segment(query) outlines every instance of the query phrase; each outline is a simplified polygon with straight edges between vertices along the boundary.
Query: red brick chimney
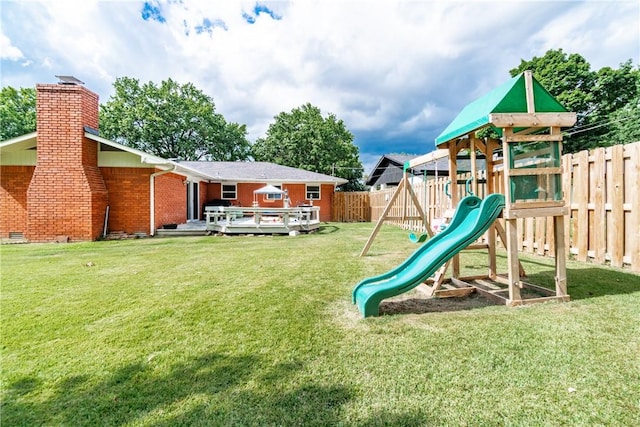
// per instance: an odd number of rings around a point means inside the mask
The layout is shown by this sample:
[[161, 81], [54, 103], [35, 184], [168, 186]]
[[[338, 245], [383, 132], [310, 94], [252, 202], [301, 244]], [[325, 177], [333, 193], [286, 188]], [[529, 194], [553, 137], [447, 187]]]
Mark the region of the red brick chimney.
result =
[[38, 84], [36, 88], [37, 92], [37, 161], [35, 170], [27, 192], [28, 217], [27, 222], [27, 238], [31, 241], [52, 241], [58, 236], [68, 236], [70, 240], [93, 240], [101, 236], [106, 207], [108, 202], [108, 194], [101, 172], [98, 167], [98, 144], [84, 136], [84, 125], [98, 130], [98, 95], [77, 84]]

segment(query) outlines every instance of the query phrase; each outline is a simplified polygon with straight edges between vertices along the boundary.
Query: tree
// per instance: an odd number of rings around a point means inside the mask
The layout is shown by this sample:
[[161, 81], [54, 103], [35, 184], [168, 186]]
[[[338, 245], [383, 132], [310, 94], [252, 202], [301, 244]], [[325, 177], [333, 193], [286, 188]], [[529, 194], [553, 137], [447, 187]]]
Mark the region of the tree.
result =
[[158, 86], [151, 82], [141, 85], [136, 78], [121, 77], [114, 82], [115, 93], [100, 110], [101, 132], [105, 137], [128, 146], [166, 158], [175, 158], [183, 160], [235, 161], [248, 159], [250, 145], [246, 137], [246, 126], [234, 123], [227, 123], [221, 114], [216, 113], [213, 99], [205, 94], [190, 83], [181, 85], [171, 79], [164, 81]]
[[636, 97], [624, 106], [611, 114], [611, 130], [607, 136], [612, 144], [622, 144], [640, 141], [640, 77], [635, 81], [636, 89]]
[[283, 165], [340, 177], [350, 181], [340, 188], [344, 191], [353, 191], [365, 189], [362, 180], [363, 168], [359, 158], [359, 149], [353, 143], [354, 136], [346, 128], [342, 120], [338, 120], [334, 114], [330, 114], [323, 119], [320, 109], [308, 103], [300, 107], [292, 109], [290, 113], [282, 112], [274, 118], [275, 122], [270, 125], [267, 131], [266, 138], [258, 138], [252, 148], [252, 156], [257, 161], [267, 161]]
[[630, 60], [620, 65], [622, 66], [617, 70], [606, 67], [598, 71], [597, 80], [592, 92], [595, 100], [592, 110], [589, 114], [589, 124], [598, 131], [598, 135], [609, 145], [634, 142], [640, 139], [640, 135], [638, 131], [640, 119], [640, 69], [634, 69]]
[[0, 141], [30, 133], [36, 131], [36, 92], [34, 88], [24, 88], [16, 89], [10, 86], [6, 86], [1, 89], [0, 94]]
[[528, 61], [522, 60], [519, 66], [509, 71], [514, 76], [526, 70], [532, 70], [537, 80], [570, 111], [577, 112], [577, 123], [568, 133], [568, 137], [565, 142], [565, 149], [572, 152], [603, 145], [611, 145], [608, 135], [612, 130], [611, 124], [616, 111], [626, 107], [638, 94], [637, 81], [640, 77], [640, 70], [632, 66], [630, 60], [620, 65], [618, 71], [607, 66], [598, 71], [592, 71], [589, 63], [579, 54], [568, 54], [559, 49], [547, 51], [541, 58], [535, 57]]

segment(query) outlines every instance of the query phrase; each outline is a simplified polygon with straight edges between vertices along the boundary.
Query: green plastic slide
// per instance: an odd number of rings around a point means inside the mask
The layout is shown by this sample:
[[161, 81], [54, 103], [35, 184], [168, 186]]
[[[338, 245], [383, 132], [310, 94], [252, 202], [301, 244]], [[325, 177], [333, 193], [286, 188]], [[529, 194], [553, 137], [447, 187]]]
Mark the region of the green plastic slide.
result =
[[383, 299], [392, 297], [411, 290], [428, 279], [445, 263], [455, 255], [478, 239], [491, 225], [500, 214], [504, 206], [504, 196], [500, 194], [490, 194], [483, 200], [475, 196], [467, 196], [461, 200], [451, 221], [446, 229], [428, 240], [415, 251], [400, 265], [386, 273], [365, 279], [356, 285], [352, 292], [352, 302], [357, 305], [364, 317], [375, 316], [379, 315], [379, 304]]

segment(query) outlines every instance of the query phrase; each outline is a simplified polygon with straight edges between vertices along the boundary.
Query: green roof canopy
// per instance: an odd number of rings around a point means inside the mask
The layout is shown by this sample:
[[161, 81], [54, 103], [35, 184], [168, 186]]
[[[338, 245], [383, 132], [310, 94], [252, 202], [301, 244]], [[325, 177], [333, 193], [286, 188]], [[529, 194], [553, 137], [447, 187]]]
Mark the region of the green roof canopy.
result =
[[[524, 72], [467, 105], [436, 139], [436, 145], [461, 137], [471, 132], [490, 124], [489, 113], [527, 113], [527, 105]], [[535, 112], [568, 112], [542, 85], [533, 78], [533, 88], [535, 108]]]

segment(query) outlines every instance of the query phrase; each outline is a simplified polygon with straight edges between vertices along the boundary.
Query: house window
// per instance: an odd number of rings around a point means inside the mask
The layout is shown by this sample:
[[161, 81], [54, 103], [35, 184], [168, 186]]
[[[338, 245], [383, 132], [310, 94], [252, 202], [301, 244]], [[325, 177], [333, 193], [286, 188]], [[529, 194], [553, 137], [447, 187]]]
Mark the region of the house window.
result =
[[306, 188], [306, 199], [309, 200], [318, 200], [321, 198], [320, 187], [319, 185], [307, 185]]
[[[282, 194], [266, 194], [266, 200], [281, 200], [282, 198]], [[275, 187], [279, 189], [282, 189], [282, 185], [272, 185]]]
[[237, 184], [223, 184], [222, 187], [222, 199], [237, 199]]

